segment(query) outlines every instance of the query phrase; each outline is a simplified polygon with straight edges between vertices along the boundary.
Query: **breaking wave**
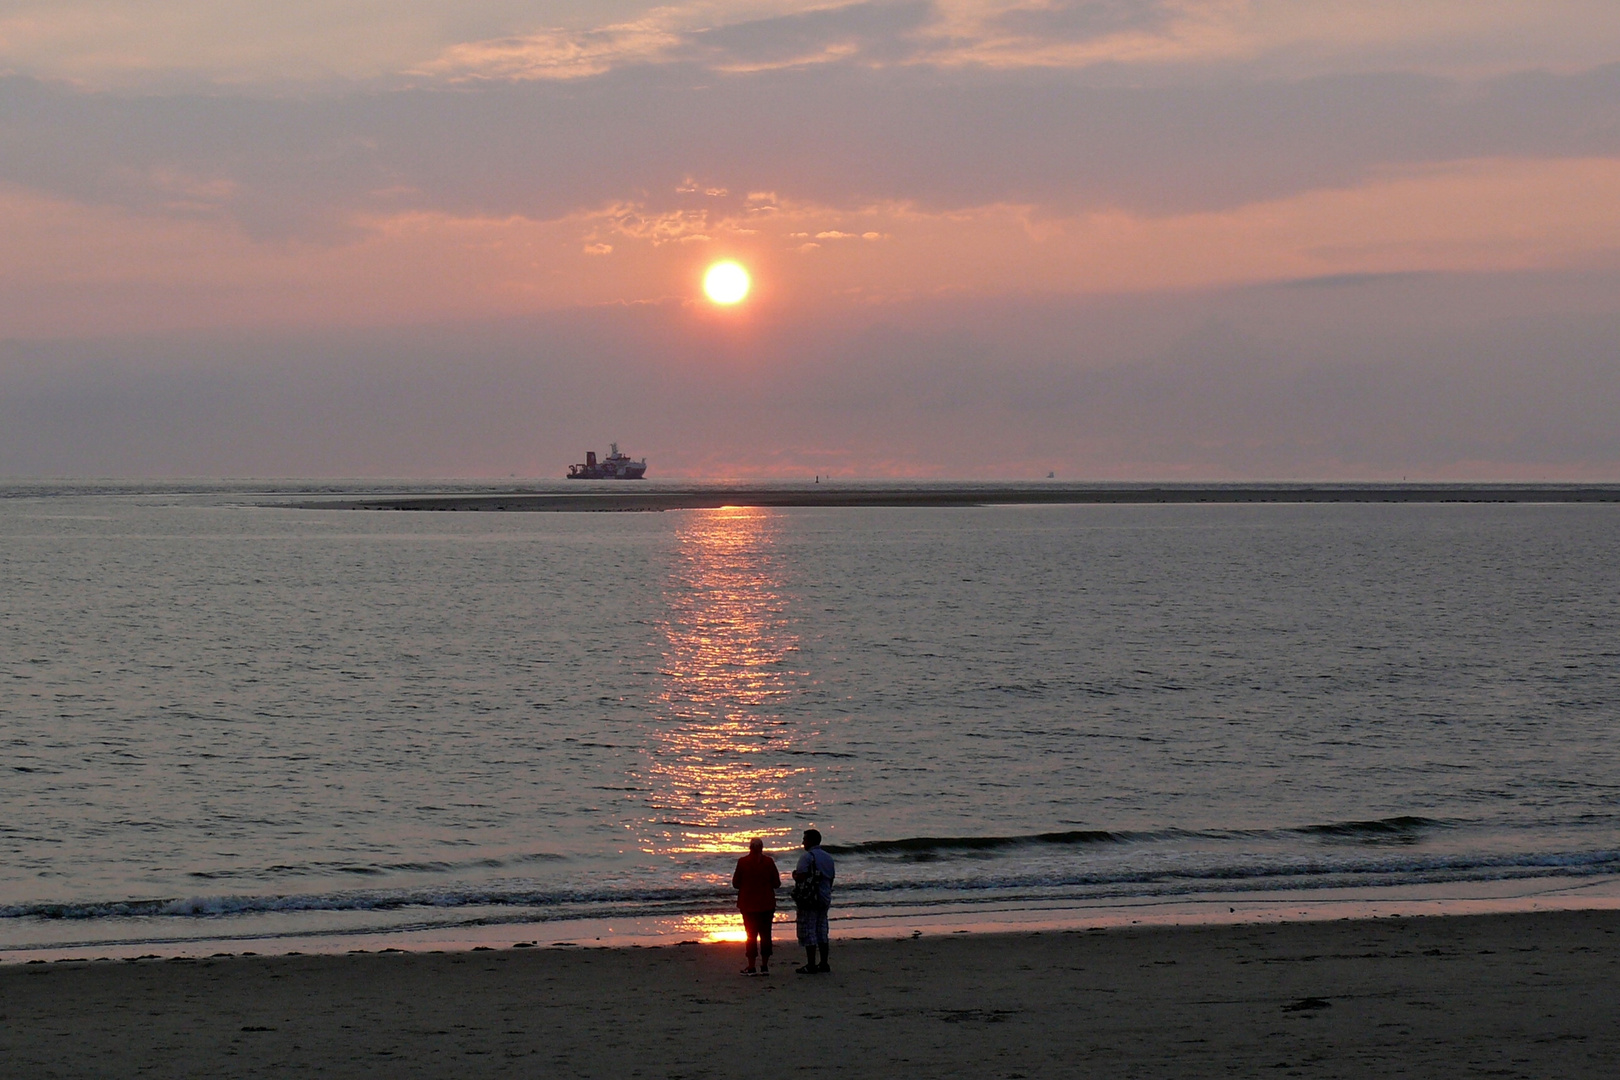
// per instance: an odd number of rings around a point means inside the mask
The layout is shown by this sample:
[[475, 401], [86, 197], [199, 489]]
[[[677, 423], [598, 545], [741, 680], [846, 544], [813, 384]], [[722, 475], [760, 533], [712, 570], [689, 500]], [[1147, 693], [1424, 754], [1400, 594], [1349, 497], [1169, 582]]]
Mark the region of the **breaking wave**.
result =
[[[1620, 849], [1543, 853], [1399, 855], [1390, 853], [1311, 857], [1294, 852], [1268, 857], [1224, 857], [1200, 866], [1175, 858], [1161, 864], [1099, 868], [1083, 860], [1030, 864], [1013, 861], [984, 873], [966, 873], [923, 880], [863, 873], [857, 852], [888, 851], [893, 848], [847, 845], [837, 893], [839, 905], [877, 907], [1039, 896], [1053, 900], [1196, 895], [1200, 893], [1255, 892], [1620, 874]], [[80, 920], [217, 918], [269, 913], [386, 911], [472, 908], [523, 909], [526, 920], [659, 916], [731, 910], [732, 893], [718, 877], [714, 882], [657, 887], [579, 888], [463, 888], [360, 890], [273, 896], [239, 895], [0, 905], [0, 919]], [[1108, 843], [1095, 840], [1043, 841], [1031, 838], [1021, 843]]]

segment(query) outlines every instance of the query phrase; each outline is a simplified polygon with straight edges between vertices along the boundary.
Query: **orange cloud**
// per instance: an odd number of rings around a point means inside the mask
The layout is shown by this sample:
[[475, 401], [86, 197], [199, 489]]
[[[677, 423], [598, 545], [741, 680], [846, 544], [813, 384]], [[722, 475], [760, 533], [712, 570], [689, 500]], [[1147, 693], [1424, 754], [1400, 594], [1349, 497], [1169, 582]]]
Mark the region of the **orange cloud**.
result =
[[654, 19], [584, 30], [548, 29], [526, 35], [455, 44], [434, 59], [413, 69], [411, 73], [440, 77], [455, 81], [482, 79], [570, 79], [600, 74], [624, 64], [658, 59], [680, 43], [680, 37]]
[[801, 309], [852, 298], [883, 302], [936, 294], [1119, 293], [1198, 288], [1339, 274], [1423, 271], [1499, 271], [1574, 265], [1620, 252], [1620, 159], [1593, 158], [1544, 161], [1501, 159], [1467, 161], [1385, 176], [1355, 187], [1321, 190], [1221, 211], [1154, 216], [1106, 210], [1066, 217], [1043, 216], [1025, 205], [995, 204], [942, 214], [898, 202], [840, 209], [779, 199], [730, 211], [651, 212], [618, 204], [551, 220], [418, 212], [355, 218], [356, 240], [331, 244], [255, 240], [222, 220], [154, 217], [54, 200], [16, 189], [1, 191], [0, 314], [12, 335], [199, 325], [362, 324], [505, 315], [579, 305], [644, 302], [697, 296], [696, 267], [717, 253], [741, 258], [755, 270], [761, 302]]

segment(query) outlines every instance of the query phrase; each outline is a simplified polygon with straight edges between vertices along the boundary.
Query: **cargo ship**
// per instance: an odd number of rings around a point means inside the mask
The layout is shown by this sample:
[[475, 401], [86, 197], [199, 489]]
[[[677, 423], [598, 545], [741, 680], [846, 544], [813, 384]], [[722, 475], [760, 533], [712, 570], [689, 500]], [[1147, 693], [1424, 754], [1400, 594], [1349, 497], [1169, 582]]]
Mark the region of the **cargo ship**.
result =
[[571, 465], [566, 478], [577, 479], [639, 480], [643, 478], [647, 467], [646, 460], [634, 461], [620, 451], [617, 443], [610, 443], [610, 455], [599, 461], [594, 451], [587, 451], [585, 463]]

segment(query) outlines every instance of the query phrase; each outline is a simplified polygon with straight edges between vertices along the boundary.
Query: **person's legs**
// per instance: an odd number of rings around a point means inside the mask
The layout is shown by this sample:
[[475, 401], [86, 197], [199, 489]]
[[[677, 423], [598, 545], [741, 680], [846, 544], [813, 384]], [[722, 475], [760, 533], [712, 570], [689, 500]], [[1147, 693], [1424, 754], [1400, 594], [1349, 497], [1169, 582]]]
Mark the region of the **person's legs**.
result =
[[828, 961], [830, 938], [827, 910], [822, 908], [818, 913], [816, 928], [816, 936], [818, 941], [820, 956], [820, 962], [815, 964], [816, 970], [821, 973], [831, 972]]
[[772, 952], [772, 935], [774, 916], [774, 911], [759, 913], [757, 927], [759, 939], [760, 972], [764, 973], [769, 971], [769, 963]]
[[815, 910], [809, 908], [798, 908], [796, 920], [797, 937], [800, 945], [806, 949], [807, 959], [806, 965], [796, 970], [799, 974], [813, 974], [817, 971], [816, 951], [817, 947]]
[[759, 952], [758, 943], [759, 935], [757, 917], [754, 913], [744, 912], [742, 916], [746, 932], [745, 955], [748, 965], [743, 969], [743, 973], [752, 973], [755, 969], [755, 959]]

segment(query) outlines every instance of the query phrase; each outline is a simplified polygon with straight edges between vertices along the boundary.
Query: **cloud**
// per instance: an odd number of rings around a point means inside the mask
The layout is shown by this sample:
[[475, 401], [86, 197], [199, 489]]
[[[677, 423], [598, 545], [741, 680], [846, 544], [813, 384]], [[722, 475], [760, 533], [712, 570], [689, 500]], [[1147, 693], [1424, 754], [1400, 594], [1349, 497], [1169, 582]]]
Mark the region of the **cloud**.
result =
[[254, 238], [226, 221], [205, 216], [161, 217], [1, 190], [0, 322], [27, 335], [187, 327], [365, 325], [515, 315], [578, 306], [696, 299], [700, 269], [719, 254], [743, 259], [755, 271], [756, 304], [810, 312], [849, 302], [895, 304], [930, 296], [1099, 295], [1211, 288], [1250, 282], [1350, 282], [1381, 275], [1455, 271], [1481, 273], [1604, 264], [1620, 259], [1620, 218], [1613, 213], [1613, 192], [1620, 189], [1620, 158], [1548, 160], [1487, 159], [1392, 173], [1367, 183], [1216, 210], [1154, 216], [1109, 209], [1060, 216], [1011, 202], [942, 210], [894, 200], [850, 208], [778, 198], [775, 202], [667, 210], [636, 203], [612, 203], [554, 218], [409, 210], [353, 216], [343, 243]]
[[99, 87], [170, 87], [180, 85], [278, 86], [371, 78], [396, 72], [415, 60], [443, 49], [458, 32], [482, 36], [494, 33], [516, 5], [506, 0], [459, 0], [454, 6], [434, 0], [339, 0], [320, 4], [301, 0], [236, 0], [228, 5], [207, 0], [9, 0], [0, 14], [0, 69]]
[[1163, 215], [1220, 209], [1362, 182], [1389, 170], [1465, 159], [1620, 156], [1620, 65], [1566, 75], [1531, 73], [1467, 84], [1399, 73], [1216, 83], [1185, 87], [1089, 86], [1060, 71], [944, 74], [927, 68], [821, 65], [718, 75], [684, 66], [634, 68], [586, 79], [485, 84], [461, 89], [362, 90], [276, 101], [221, 94], [144, 97], [84, 92], [23, 78], [0, 79], [0, 182], [75, 201], [157, 214], [215, 215], [257, 236], [344, 240], [354, 217], [414, 210], [460, 216], [562, 217], [613, 202], [639, 203], [658, 213], [744, 199], [710, 192], [778, 191], [804, 202], [843, 208], [900, 200], [936, 210], [1012, 202], [1062, 216], [1101, 208]]
[[587, 28], [544, 28], [525, 35], [453, 44], [432, 61], [414, 67], [411, 73], [452, 80], [559, 79], [598, 75], [616, 68], [661, 63], [698, 65], [711, 72], [748, 72], [835, 62], [865, 67], [904, 65], [1001, 68], [1086, 67], [1103, 64], [1229, 59], [1258, 50], [1251, 33], [1242, 30], [1250, 5], [1238, 0], [868, 0], [728, 21], [702, 5], [659, 7], [634, 22]]
[[1036, 2], [995, 12], [986, 22], [992, 27], [1015, 36], [1067, 40], [1092, 40], [1124, 33], [1163, 33], [1188, 6], [1168, 0], [1056, 0], [1052, 2]]
[[701, 25], [702, 8], [665, 7], [654, 10], [638, 21], [585, 29], [547, 28], [523, 35], [453, 45], [431, 61], [415, 66], [410, 73], [458, 83], [493, 80], [573, 79], [603, 74], [616, 68], [659, 63], [695, 64], [719, 72], [750, 72], [836, 61], [854, 61], [867, 65], [909, 60], [920, 54], [916, 33], [934, 21], [936, 12], [931, 0], [900, 0], [896, 2], [863, 2], [774, 15], [769, 18]]
[[836, 61], [870, 67], [917, 65], [998, 69], [1054, 68], [1174, 81], [1204, 78], [1213, 67], [1239, 73], [1292, 77], [1396, 69], [1479, 78], [1534, 67], [1577, 69], [1611, 61], [1620, 42], [1620, 14], [1603, 0], [1552, 0], [1533, 6], [1517, 0], [1438, 0], [1420, 5], [1401, 0], [992, 0], [869, 0], [855, 4], [817, 5], [749, 19], [743, 10], [692, 4], [655, 7], [635, 21], [596, 27], [537, 30], [527, 35], [453, 44], [436, 59], [412, 70], [453, 78], [557, 78], [600, 73], [617, 66], [653, 63], [698, 63], [712, 71], [744, 71]]
[[457, 44], [409, 72], [457, 82], [479, 80], [573, 79], [601, 74], [621, 65], [658, 61], [681, 45], [683, 38], [652, 19], [585, 30], [550, 29], [521, 36]]
[[10, 0], [0, 15], [0, 70], [100, 88], [236, 87], [280, 95], [312, 86], [415, 76], [450, 80], [567, 79], [650, 63], [701, 63], [719, 71], [838, 60], [863, 64], [1129, 69], [1128, 79], [1201, 78], [1212, 65], [1286, 77], [1396, 69], [1474, 77], [1528, 68], [1571, 70], [1611, 61], [1620, 45], [1620, 12], [1610, 0], [1309, 0], [896, 0], [835, 5], [819, 0], [548, 0], [541, 11], [529, 0], [234, 0]]
[[708, 28], [690, 34], [683, 58], [696, 59], [722, 71], [751, 71], [829, 61], [855, 59], [864, 64], [892, 63], [918, 58], [920, 47], [919, 33], [937, 17], [931, 0], [900, 0], [896, 2], [869, 2], [817, 9], [784, 16]]

